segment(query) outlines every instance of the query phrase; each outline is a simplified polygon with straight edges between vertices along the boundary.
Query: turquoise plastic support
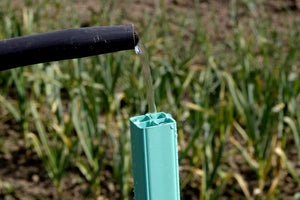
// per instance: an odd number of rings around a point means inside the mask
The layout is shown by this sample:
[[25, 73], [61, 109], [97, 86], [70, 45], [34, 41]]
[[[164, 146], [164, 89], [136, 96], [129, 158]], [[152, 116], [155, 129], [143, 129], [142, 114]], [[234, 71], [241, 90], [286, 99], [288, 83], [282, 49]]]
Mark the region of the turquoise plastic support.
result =
[[177, 143], [177, 135], [176, 122], [169, 114], [161, 112], [159, 113], [152, 113], [140, 116], [130, 118], [131, 143], [132, 149], [133, 168], [134, 188], [134, 194], [135, 200], [180, 200], [179, 183], [178, 154]]

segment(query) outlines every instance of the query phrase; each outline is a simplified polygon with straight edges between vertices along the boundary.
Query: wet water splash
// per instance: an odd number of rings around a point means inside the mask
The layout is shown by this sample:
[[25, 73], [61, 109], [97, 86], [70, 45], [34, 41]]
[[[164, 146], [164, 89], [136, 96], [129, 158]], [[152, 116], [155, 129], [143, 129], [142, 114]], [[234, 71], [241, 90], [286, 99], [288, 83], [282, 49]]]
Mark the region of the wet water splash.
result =
[[140, 44], [136, 46], [135, 45], [135, 50], [136, 54], [140, 57], [140, 62], [141, 60], [143, 74], [146, 87], [147, 96], [148, 110], [149, 113], [153, 113], [157, 112], [156, 109], [156, 107], [154, 95], [154, 88], [151, 73], [151, 71], [149, 59], [147, 52], [145, 50], [144, 46], [140, 41]]

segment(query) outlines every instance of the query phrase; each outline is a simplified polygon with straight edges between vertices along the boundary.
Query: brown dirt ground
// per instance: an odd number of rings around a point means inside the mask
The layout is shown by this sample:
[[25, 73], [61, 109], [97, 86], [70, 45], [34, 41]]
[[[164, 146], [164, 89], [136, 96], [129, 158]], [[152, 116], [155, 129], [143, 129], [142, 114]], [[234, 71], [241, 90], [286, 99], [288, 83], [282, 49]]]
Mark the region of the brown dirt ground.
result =
[[[63, 196], [66, 199], [83, 199], [83, 194], [86, 187], [85, 183], [80, 181], [80, 177], [74, 173], [70, 172], [70, 175], [63, 180], [62, 187], [65, 192], [59, 193], [48, 177], [46, 172], [40, 160], [35, 153], [27, 148], [22, 135], [17, 133], [19, 128], [13, 121], [6, 121], [8, 113], [0, 104], [0, 147], [6, 151], [0, 151], [0, 199], [7, 199], [11, 200], [18, 199], [26, 200], [41, 199], [59, 199]], [[202, 26], [208, 33], [213, 42], [217, 42], [231, 36], [232, 32], [232, 22], [230, 18], [229, 0], [201, 0], [197, 8], [202, 18]], [[169, 13], [173, 12], [185, 14], [195, 7], [194, 0], [164, 0], [162, 4], [154, 3], [160, 1], [144, 0], [134, 0], [127, 4], [130, 15], [123, 21], [128, 22], [138, 21], [146, 13], [150, 14], [154, 12], [155, 7], [165, 6]], [[283, 29], [291, 24], [294, 19], [300, 19], [300, 6], [298, 2], [298, 9], [293, 9], [292, 5], [284, 0], [273, 0], [271, 1], [263, 1], [264, 9], [260, 10], [258, 14], [266, 13], [270, 16], [271, 24], [279, 30]], [[79, 11], [82, 19], [82, 24], [87, 23], [89, 18], [95, 12], [94, 4], [94, 0], [80, 1], [76, 0], [74, 4]], [[120, 197], [115, 193], [116, 189], [113, 183], [106, 183], [102, 188], [102, 194], [96, 199], [100, 200], [111, 199], [119, 199]], [[289, 196], [300, 191], [289, 176], [285, 176], [283, 184], [288, 184], [287, 191], [282, 191]], [[194, 199], [200, 191], [196, 188], [191, 187], [184, 191], [185, 195], [185, 199]], [[241, 23], [246, 23], [250, 16], [245, 12], [244, 7], [237, 12]], [[16, 0], [11, 0], [12, 6], [19, 7], [24, 6], [24, 1]], [[239, 163], [235, 163], [240, 173], [252, 173], [238, 167]], [[295, 152], [291, 148], [288, 158], [296, 157]], [[103, 173], [104, 178], [110, 175], [109, 171]], [[126, 6], [122, 2], [120, 6]], [[217, 23], [210, 23], [213, 21]]]

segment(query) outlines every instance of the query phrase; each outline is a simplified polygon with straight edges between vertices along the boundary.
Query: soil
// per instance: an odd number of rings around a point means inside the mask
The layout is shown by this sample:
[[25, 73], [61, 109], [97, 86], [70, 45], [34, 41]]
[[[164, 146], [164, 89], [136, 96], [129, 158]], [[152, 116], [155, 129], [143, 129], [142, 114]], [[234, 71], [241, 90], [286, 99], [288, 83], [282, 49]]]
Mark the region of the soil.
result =
[[[0, 148], [2, 151], [0, 153], [0, 199], [12, 200], [16, 199], [29, 200], [34, 200], [61, 199], [62, 195], [64, 199], [89, 199], [84, 197], [87, 185], [77, 173], [70, 171], [70, 175], [63, 180], [61, 187], [63, 192], [59, 192], [48, 177], [45, 168], [35, 152], [26, 146], [23, 135], [18, 133], [20, 128], [12, 121], [6, 120], [8, 113], [3, 106], [0, 105]], [[125, 22], [131, 22], [138, 21], [145, 13], [152, 14], [156, 6], [163, 6], [168, 10], [168, 14], [172, 12], [185, 14], [196, 6], [202, 19], [202, 23], [203, 29], [207, 31], [212, 42], [217, 42], [232, 36], [232, 23], [229, 10], [230, 0], [202, 0], [197, 6], [194, 0], [166, 0], [160, 5], [151, 0], [135, 0], [128, 4], [123, 3], [119, 6], [128, 6], [129, 14], [128, 18], [124, 19]], [[278, 0], [264, 1], [264, 9], [259, 11], [267, 13], [271, 20], [271, 24], [279, 30], [284, 30], [287, 26], [291, 26], [292, 22], [296, 19], [300, 19], [300, 5], [294, 5], [292, 1]], [[94, 7], [94, 0], [79, 1], [75, 0], [74, 4], [79, 11], [82, 19], [82, 25], [88, 25], [90, 16], [97, 11]], [[291, 199], [294, 194], [300, 190], [290, 176], [282, 175], [283, 179], [281, 185], [285, 185], [282, 196]], [[116, 186], [111, 182], [102, 185], [101, 195], [95, 198], [98, 200], [113, 199], [121, 199], [116, 191]], [[200, 189], [192, 184], [183, 190], [184, 199], [196, 199]], [[241, 174], [245, 174], [249, 173], [248, 179], [251, 189], [251, 182], [252, 172], [239, 166], [243, 165], [238, 162], [239, 158], [234, 158], [231, 163]], [[242, 7], [237, 13], [240, 19], [240, 23], [247, 23], [247, 19], [251, 17], [249, 12], [245, 12], [246, 7]], [[12, 6], [19, 7], [24, 7], [24, 1], [12, 0]], [[289, 158], [296, 158], [295, 151], [291, 148], [287, 154]], [[111, 175], [108, 169], [102, 173], [104, 180]], [[297, 159], [292, 159], [299, 175], [300, 174], [299, 165], [297, 165]]]

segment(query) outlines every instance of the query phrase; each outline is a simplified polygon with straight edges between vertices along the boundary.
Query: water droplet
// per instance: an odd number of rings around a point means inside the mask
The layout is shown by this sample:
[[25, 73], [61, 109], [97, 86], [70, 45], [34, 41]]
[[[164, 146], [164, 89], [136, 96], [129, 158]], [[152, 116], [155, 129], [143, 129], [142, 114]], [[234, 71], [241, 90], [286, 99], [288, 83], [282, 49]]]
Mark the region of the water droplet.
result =
[[143, 50], [137, 45], [135, 47], [135, 52], [138, 56], [139, 55], [143, 54]]

